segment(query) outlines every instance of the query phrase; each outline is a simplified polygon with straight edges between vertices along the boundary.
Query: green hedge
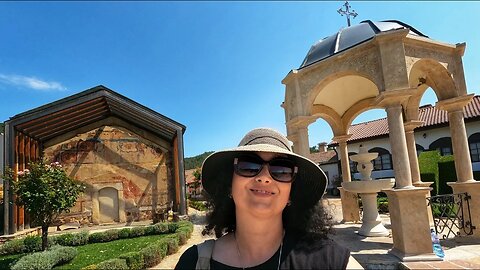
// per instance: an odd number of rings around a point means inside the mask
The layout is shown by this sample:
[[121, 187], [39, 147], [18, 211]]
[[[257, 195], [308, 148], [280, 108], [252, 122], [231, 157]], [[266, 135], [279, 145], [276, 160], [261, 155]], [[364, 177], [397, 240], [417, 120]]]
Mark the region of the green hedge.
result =
[[156, 265], [158, 265], [165, 256], [172, 254], [178, 251], [179, 245], [185, 243], [187, 238], [190, 237], [193, 230], [193, 223], [186, 221], [182, 221], [175, 223], [159, 223], [154, 225], [155, 231], [164, 233], [175, 228], [175, 233], [171, 236], [162, 239], [144, 248], [138, 252], [132, 252], [124, 254], [116, 258], [94, 265], [86, 266], [83, 270], [117, 269], [143, 269], [150, 268]]
[[438, 191], [437, 195], [450, 194], [454, 193], [451, 187], [447, 185], [447, 182], [454, 182], [458, 179], [457, 178], [454, 161], [443, 161], [438, 163], [439, 172]]
[[96, 265], [95, 268], [89, 268], [89, 269], [108, 270], [113, 270], [111, 269], [118, 270], [128, 270], [129, 268], [127, 264], [125, 259], [115, 258], [105, 261], [104, 261]]
[[77, 254], [77, 250], [73, 247], [56, 246], [52, 246], [51, 248], [43, 252], [39, 252], [24, 256], [17, 261], [11, 268], [11, 270], [22, 270], [26, 269], [33, 270], [48, 270], [53, 268], [54, 266], [63, 264], [72, 260]]
[[[431, 193], [432, 196], [437, 195], [444, 194], [448, 189], [446, 188], [444, 183], [449, 182], [448, 177], [451, 177], [443, 172], [443, 177], [440, 177], [439, 163], [449, 162], [453, 162], [454, 158], [453, 155], [441, 156], [438, 150], [432, 151], [427, 151], [420, 153], [418, 159], [421, 176], [421, 180], [425, 182], [435, 182], [432, 186], [433, 189]], [[455, 171], [455, 169], [452, 170]]]

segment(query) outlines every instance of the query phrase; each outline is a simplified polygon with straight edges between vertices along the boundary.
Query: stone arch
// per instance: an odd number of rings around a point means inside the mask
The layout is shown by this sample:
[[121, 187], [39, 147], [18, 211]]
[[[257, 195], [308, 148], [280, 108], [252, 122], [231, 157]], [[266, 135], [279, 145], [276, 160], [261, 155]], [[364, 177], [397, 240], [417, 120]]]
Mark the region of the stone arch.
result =
[[375, 99], [375, 97], [371, 97], [373, 98], [369, 98], [362, 100], [351, 106], [349, 110], [343, 115], [342, 120], [343, 126], [342, 128], [347, 131], [353, 121], [357, 116], [366, 111], [373, 109], [383, 109], [383, 107], [376, 104]]
[[[376, 93], [368, 96], [364, 96], [362, 99], [371, 97], [379, 95], [379, 86], [375, 82], [373, 78], [367, 74], [361, 72], [350, 70], [346, 70], [348, 71], [344, 71], [333, 73], [319, 81], [309, 92], [304, 104], [305, 110], [307, 114], [311, 114], [317, 98], [327, 87], [336, 81], [344, 81], [354, 79], [358, 79], [365, 84], [369, 84], [369, 87], [374, 89]], [[347, 108], [356, 103], [356, 101], [349, 105], [345, 104]], [[365, 94], [366, 91], [361, 90], [362, 94]], [[340, 117], [344, 113], [339, 113]]]
[[312, 108], [311, 115], [315, 117], [316, 119], [320, 118], [324, 120], [329, 124], [333, 131], [334, 136], [343, 134], [346, 132], [345, 131], [342, 127], [342, 120], [340, 116], [334, 110], [327, 106], [323, 105], [314, 105]]
[[410, 87], [415, 88], [425, 84], [431, 87], [434, 91], [439, 101], [442, 100], [452, 98], [458, 96], [457, 89], [451, 73], [447, 69], [446, 67], [439, 62], [433, 59], [420, 59], [414, 63], [410, 70], [409, 75], [409, 81]]

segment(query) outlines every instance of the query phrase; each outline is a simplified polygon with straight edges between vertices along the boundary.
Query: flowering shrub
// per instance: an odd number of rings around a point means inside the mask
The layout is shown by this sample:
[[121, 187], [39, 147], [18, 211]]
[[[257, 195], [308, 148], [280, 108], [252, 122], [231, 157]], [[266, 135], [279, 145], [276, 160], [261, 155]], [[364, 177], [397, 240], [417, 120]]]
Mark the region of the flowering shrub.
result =
[[70, 178], [62, 167], [58, 162], [46, 164], [42, 161], [29, 163], [29, 169], [17, 172], [16, 181], [12, 170], [8, 169], [4, 177], [10, 183], [14, 193], [16, 194], [16, 201], [18, 205], [23, 205], [30, 216], [34, 224], [42, 226], [42, 248], [44, 251], [47, 245], [48, 228], [57, 217], [63, 212], [69, 212], [69, 209], [74, 206], [78, 197], [85, 189], [85, 185]]

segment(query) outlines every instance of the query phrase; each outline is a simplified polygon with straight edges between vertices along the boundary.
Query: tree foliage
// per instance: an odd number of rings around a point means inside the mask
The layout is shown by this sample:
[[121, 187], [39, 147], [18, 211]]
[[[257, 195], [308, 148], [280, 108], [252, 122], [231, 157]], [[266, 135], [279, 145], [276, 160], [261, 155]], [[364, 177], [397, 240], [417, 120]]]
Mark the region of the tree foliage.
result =
[[203, 162], [209, 155], [213, 153], [213, 151], [209, 151], [211, 152], [204, 152], [204, 153], [193, 157], [185, 158], [184, 162], [186, 170], [193, 169], [201, 167]]
[[0, 123], [0, 133], [4, 133], [4, 123]]
[[33, 162], [29, 163], [29, 169], [17, 172], [16, 181], [12, 169], [7, 169], [5, 179], [10, 181], [12, 189], [16, 196], [16, 204], [24, 206], [25, 210], [28, 212], [33, 223], [42, 227], [42, 248], [44, 251], [47, 245], [48, 228], [59, 215], [63, 212], [68, 213], [75, 204], [78, 197], [86, 188], [84, 184], [73, 179], [68, 176], [60, 164], [56, 162], [49, 165], [45, 164], [43, 160], [39, 162]]

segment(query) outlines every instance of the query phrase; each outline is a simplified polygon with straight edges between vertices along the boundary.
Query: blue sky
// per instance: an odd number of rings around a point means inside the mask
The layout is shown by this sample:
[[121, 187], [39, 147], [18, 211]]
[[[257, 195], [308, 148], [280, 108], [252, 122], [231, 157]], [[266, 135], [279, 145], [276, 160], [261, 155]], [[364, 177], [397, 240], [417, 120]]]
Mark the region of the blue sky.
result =
[[[184, 136], [186, 157], [235, 146], [246, 132], [254, 127], [269, 126], [286, 133], [284, 112], [280, 105], [283, 101], [285, 88], [281, 81], [291, 69], [298, 68], [309, 49], [314, 43], [346, 26], [346, 18], [336, 13], [343, 1], [298, 2], [57, 2], [0, 2], [0, 122], [19, 113], [101, 84], [185, 125], [187, 129]], [[467, 46], [463, 60], [468, 92], [480, 95], [480, 44], [478, 16], [480, 12], [480, 2], [408, 2], [350, 1], [352, 8], [359, 14], [351, 23], [356, 24], [364, 20], [376, 21], [393, 19], [405, 22], [433, 39], [452, 44], [466, 42]], [[320, 119], [310, 126], [310, 146], [322, 141], [330, 141], [333, 133], [325, 121]], [[386, 114], [378, 109], [361, 114], [354, 123], [382, 117]], [[423, 103], [435, 103], [435, 98], [431, 89], [423, 98]]]

